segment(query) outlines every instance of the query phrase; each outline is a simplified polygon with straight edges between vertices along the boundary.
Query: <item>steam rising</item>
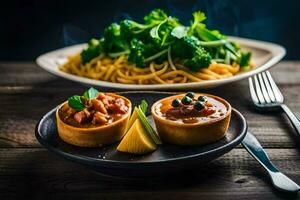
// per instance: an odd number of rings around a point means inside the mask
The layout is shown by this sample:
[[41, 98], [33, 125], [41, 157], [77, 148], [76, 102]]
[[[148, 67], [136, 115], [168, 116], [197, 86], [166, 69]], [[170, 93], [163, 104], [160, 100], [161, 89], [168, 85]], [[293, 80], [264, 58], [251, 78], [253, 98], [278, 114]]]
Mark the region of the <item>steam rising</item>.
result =
[[68, 46], [80, 43], [84, 43], [88, 41], [86, 40], [89, 40], [91, 36], [90, 37], [89, 33], [79, 28], [79, 27], [68, 24], [67, 24], [63, 26], [62, 35], [63, 33], [63, 40], [64, 46]]

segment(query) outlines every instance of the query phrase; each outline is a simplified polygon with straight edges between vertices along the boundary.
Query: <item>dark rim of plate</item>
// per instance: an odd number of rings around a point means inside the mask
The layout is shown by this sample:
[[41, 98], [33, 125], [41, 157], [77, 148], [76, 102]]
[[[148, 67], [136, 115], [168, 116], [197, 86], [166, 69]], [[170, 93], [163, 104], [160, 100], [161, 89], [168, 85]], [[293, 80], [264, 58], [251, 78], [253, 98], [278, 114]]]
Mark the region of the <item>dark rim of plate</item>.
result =
[[[50, 115], [56, 110], [58, 106], [52, 109], [41, 118], [37, 124], [35, 130], [35, 135], [40, 144], [41, 144], [47, 149], [55, 153], [56, 154], [72, 160], [75, 160], [81, 162], [93, 162], [107, 164], [111, 163], [118, 164], [128, 164], [132, 165], [141, 164], [148, 164], [168, 162], [174, 162], [179, 161], [185, 159], [190, 159], [205, 155], [209, 155], [213, 153], [219, 152], [228, 148], [226, 147], [234, 146], [234, 147], [241, 143], [247, 132], [248, 126], [246, 121], [243, 115], [238, 111], [234, 108], [232, 108], [233, 113], [237, 115], [237, 116], [242, 122], [243, 128], [240, 134], [235, 138], [231, 142], [214, 149], [200, 153], [182, 157], [176, 158], [171, 158], [162, 160], [152, 161], [138, 161], [140, 162], [132, 161], [126, 161], [106, 160], [93, 158], [81, 155], [76, 155], [62, 151], [54, 147], [44, 140], [39, 133], [40, 133], [41, 126], [46, 118]], [[115, 92], [119, 94], [144, 93], [154, 94], [152, 93], [161, 94], [172, 95], [177, 94], [183, 92], [169, 92], [149, 91], [127, 91], [123, 92]]]

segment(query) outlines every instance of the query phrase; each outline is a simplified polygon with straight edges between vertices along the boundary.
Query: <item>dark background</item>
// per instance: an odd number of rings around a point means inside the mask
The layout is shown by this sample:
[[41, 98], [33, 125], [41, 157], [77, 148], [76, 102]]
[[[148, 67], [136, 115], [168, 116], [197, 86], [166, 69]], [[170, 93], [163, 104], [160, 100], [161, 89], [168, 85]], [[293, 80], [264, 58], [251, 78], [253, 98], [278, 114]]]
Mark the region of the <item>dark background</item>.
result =
[[249, 0], [167, 0], [160, 1], [152, 0], [132, 0], [90, 1], [86, 0], [78, 1], [68, 1], [46, 0], [42, 1], [28, 0], [21, 1], [9, 0], [4, 4], [0, 4], [0, 60], [33, 60], [39, 55], [48, 51], [74, 44], [85, 42], [91, 37], [100, 37], [103, 28], [113, 21], [117, 21], [126, 17], [130, 17], [136, 20], [141, 20], [143, 15], [154, 8], [164, 8], [168, 14], [178, 16], [184, 23], [188, 23], [191, 18], [191, 13], [196, 10], [204, 10], [208, 18], [207, 23], [210, 28], [218, 29], [227, 34], [279, 43], [287, 48], [287, 55], [284, 59], [300, 59], [300, 53], [299, 49], [300, 41], [300, 1], [294, 0], [275, 0], [271, 1]]

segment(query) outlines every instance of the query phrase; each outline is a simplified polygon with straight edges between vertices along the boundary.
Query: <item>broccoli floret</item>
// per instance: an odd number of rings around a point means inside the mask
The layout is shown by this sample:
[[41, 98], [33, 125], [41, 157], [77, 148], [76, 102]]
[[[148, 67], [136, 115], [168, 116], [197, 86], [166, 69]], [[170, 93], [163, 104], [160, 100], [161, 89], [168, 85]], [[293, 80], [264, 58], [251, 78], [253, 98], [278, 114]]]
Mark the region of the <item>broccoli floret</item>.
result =
[[186, 36], [180, 39], [175, 40], [174, 44], [172, 46], [172, 55], [176, 57], [182, 58], [186, 58], [191, 56], [197, 49], [200, 46], [199, 41], [196, 37], [192, 36]]
[[149, 27], [144, 25], [131, 20], [127, 20], [127, 19], [120, 22], [121, 34], [125, 36], [128, 39], [132, 39], [133, 37], [137, 37], [147, 29], [151, 27]]
[[139, 67], [143, 68], [144, 66], [145, 68], [145, 58], [144, 54], [146, 50], [146, 46], [142, 41], [135, 39], [133, 39], [130, 43], [130, 53], [128, 59], [129, 62], [134, 63]]
[[202, 68], [208, 67], [211, 62], [211, 57], [208, 51], [206, 51], [202, 46], [201, 48], [200, 42], [196, 37], [192, 36], [186, 36], [181, 39], [177, 40], [172, 47], [172, 55], [173, 55], [184, 60], [184, 65], [194, 71], [198, 71]]
[[211, 62], [211, 58], [212, 59], [209, 53], [201, 47], [199, 47], [194, 53], [192, 57], [184, 61], [184, 66], [185, 66], [189, 68], [193, 71], [198, 71], [202, 68], [205, 68], [209, 66]]
[[167, 49], [162, 49], [156, 48], [154, 43], [147, 43], [147, 44], [135, 38], [131, 40], [130, 53], [128, 59], [129, 62], [134, 63], [135, 63], [137, 67], [141, 67], [142, 68], [146, 67], [146, 63], [154, 60], [159, 63], [167, 59], [166, 55], [167, 53]]
[[83, 64], [87, 63], [94, 58], [100, 55], [103, 50], [102, 43], [102, 42], [96, 39], [91, 39], [88, 43], [88, 47], [81, 52], [81, 59]]
[[129, 47], [129, 46], [126, 40], [121, 33], [120, 25], [119, 25], [116, 23], [112, 23], [110, 26], [105, 29], [104, 34], [105, 44], [104, 42], [105, 51], [108, 52], [120, 52], [128, 49]]

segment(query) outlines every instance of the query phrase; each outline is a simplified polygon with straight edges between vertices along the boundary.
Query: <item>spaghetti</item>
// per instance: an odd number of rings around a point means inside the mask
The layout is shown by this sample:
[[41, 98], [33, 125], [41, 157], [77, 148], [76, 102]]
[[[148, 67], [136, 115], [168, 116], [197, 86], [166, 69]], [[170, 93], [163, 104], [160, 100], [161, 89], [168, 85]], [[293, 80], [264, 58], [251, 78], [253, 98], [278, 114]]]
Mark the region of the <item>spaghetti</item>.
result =
[[61, 71], [83, 77], [110, 82], [128, 84], [169, 84], [178, 83], [201, 82], [203, 81], [220, 79], [230, 77], [242, 71], [238, 64], [229, 65], [221, 63], [213, 62], [206, 68], [200, 69], [200, 72], [194, 72], [185, 67], [178, 62], [166, 61], [160, 64], [152, 62], [145, 68], [139, 68], [134, 64], [129, 63], [127, 60], [127, 56], [123, 55], [116, 58], [111, 58], [103, 54], [93, 59], [88, 63], [82, 65], [80, 54], [78, 54], [69, 57], [68, 62], [59, 67]]

